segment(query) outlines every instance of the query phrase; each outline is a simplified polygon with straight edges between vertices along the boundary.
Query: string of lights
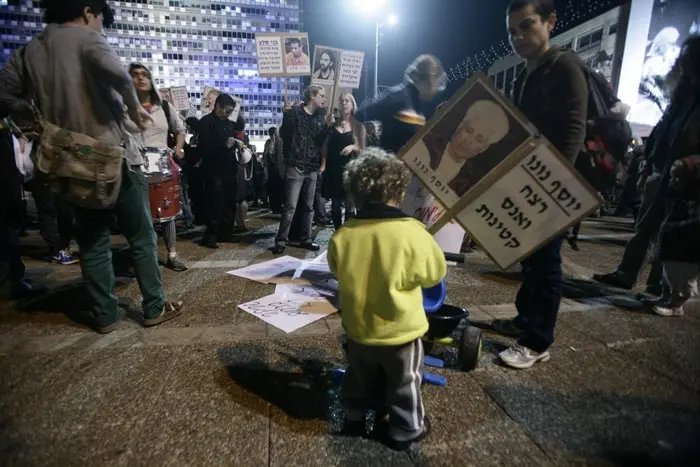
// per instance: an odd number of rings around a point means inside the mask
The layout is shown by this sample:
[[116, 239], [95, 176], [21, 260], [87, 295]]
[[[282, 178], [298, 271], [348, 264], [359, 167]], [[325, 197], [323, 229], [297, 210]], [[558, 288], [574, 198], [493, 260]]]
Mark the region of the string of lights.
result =
[[[586, 1], [574, 0], [566, 0], [564, 8], [557, 8], [558, 18], [553, 34], [556, 35], [622, 4], [625, 0], [590, 0]], [[511, 54], [512, 50], [507, 40], [503, 38], [499, 43], [468, 57], [448, 70], [447, 77], [449, 82], [462, 82], [466, 80], [475, 72], [486, 72], [491, 65], [502, 58]]]

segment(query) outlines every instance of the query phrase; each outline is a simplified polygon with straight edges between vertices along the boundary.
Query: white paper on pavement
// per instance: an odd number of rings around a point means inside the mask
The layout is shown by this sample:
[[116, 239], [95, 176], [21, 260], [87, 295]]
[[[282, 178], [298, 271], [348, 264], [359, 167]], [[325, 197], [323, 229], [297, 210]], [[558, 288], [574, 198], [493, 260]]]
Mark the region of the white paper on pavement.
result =
[[291, 280], [294, 276], [296, 271], [301, 267], [304, 262], [303, 260], [289, 256], [283, 256], [266, 262], [250, 265], [246, 267], [226, 272], [228, 274], [263, 283], [276, 283]]
[[238, 305], [242, 310], [251, 314], [287, 333], [294, 331], [338, 311], [326, 298], [313, 287], [300, 285], [286, 284], [288, 285], [277, 285], [275, 293], [244, 304]]

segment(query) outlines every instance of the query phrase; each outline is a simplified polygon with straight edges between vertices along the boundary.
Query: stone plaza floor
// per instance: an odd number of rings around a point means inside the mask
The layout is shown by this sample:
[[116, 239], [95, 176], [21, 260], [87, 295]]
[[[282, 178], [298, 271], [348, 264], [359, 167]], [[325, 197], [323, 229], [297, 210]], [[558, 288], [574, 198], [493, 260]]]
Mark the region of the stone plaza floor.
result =
[[[447, 377], [447, 387], [424, 386], [425, 405], [434, 429], [428, 438], [405, 453], [394, 452], [373, 441], [329, 435], [337, 416], [337, 401], [324, 370], [345, 364], [337, 340], [341, 323], [337, 313], [288, 335], [237, 308], [238, 304], [272, 293], [274, 287], [225, 274], [229, 270], [268, 259], [278, 220], [253, 213], [249, 221], [253, 232], [240, 244], [222, 244], [219, 250], [206, 250], [183, 237], [177, 247], [191, 269], [181, 273], [163, 270], [167, 296], [185, 301], [186, 314], [154, 329], [143, 329], [129, 317], [138, 306], [138, 286], [128, 281], [118, 287], [126, 314], [115, 332], [101, 336], [73, 320], [85, 306], [81, 294], [79, 266], [52, 266], [38, 259], [43, 244], [36, 233], [22, 239], [30, 276], [53, 287], [50, 296], [25, 309], [0, 302], [0, 465], [5, 466], [373, 466], [416, 465], [435, 466], [700, 465], [700, 307], [691, 306], [683, 318], [661, 318], [635, 306], [635, 292], [603, 288], [588, 280], [593, 272], [608, 272], [615, 267], [632, 230], [629, 219], [590, 219], [583, 224], [581, 251], [563, 250], [567, 282], [551, 361], [521, 372], [502, 367], [495, 355], [511, 341], [487, 330], [491, 320], [515, 315], [514, 299], [519, 283], [518, 271], [501, 272], [482, 252], [468, 253], [465, 264], [448, 268], [448, 302], [470, 310], [472, 324], [485, 328], [486, 343], [477, 369], [467, 374], [455, 368], [430, 370]], [[320, 229], [317, 238], [325, 247], [333, 229]], [[287, 254], [309, 259], [317, 254], [289, 248]], [[454, 350], [443, 348], [437, 350], [449, 363], [454, 360]]]

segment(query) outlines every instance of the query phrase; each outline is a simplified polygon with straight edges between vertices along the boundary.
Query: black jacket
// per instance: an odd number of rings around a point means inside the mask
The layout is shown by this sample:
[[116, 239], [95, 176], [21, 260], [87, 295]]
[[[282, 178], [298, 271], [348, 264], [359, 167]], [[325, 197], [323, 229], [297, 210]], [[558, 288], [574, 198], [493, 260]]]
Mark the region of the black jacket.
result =
[[386, 94], [362, 104], [355, 114], [355, 118], [364, 123], [371, 121], [379, 121], [382, 126], [379, 145], [382, 149], [397, 154], [404, 145], [419, 131], [421, 127], [400, 121], [397, 117], [400, 111], [411, 110], [425, 114], [424, 104], [420, 101], [417, 88], [408, 82], [405, 82], [389, 89]]
[[198, 124], [197, 129], [197, 135], [198, 151], [202, 161], [202, 168], [204, 173], [208, 176], [214, 178], [220, 177], [227, 178], [235, 177], [237, 173], [237, 165], [234, 149], [226, 147], [226, 140], [230, 137], [236, 137], [236, 130], [235, 123], [227, 119], [219, 119], [213, 112], [201, 118]]
[[23, 216], [23, 208], [21, 192], [23, 177], [16, 165], [14, 149], [14, 144], [11, 132], [4, 131], [0, 133], [0, 217], [5, 219], [14, 223], [20, 224]]
[[280, 127], [279, 134], [283, 142], [282, 149], [286, 168], [295, 167], [308, 173], [318, 171], [321, 164], [321, 150], [327, 134], [327, 128], [325, 122], [326, 113], [325, 109], [321, 109], [311, 116], [307, 114], [302, 104], [293, 107], [284, 113], [282, 126]]
[[527, 76], [527, 70], [523, 70], [514, 83], [512, 99], [516, 105], [549, 141], [573, 164], [579, 153], [584, 147], [586, 132], [589, 92], [586, 78], [587, 68], [580, 58], [573, 53], [552, 47], [542, 58], [538, 67]]

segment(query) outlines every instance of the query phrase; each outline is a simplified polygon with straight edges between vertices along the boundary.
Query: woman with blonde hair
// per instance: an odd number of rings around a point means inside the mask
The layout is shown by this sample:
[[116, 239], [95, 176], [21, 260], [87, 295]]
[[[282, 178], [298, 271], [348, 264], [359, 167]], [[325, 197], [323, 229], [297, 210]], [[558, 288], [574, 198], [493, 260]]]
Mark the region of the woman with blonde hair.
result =
[[355, 206], [353, 202], [347, 195], [343, 186], [343, 174], [347, 163], [366, 147], [366, 130], [363, 124], [355, 119], [354, 115], [357, 108], [356, 102], [351, 93], [341, 93], [339, 100], [339, 111], [334, 114], [335, 120], [332, 128], [323, 146], [321, 171], [325, 171], [323, 177], [322, 196], [332, 201], [331, 214], [333, 223], [336, 230], [342, 225], [342, 207], [345, 206], [345, 221], [355, 214]]

